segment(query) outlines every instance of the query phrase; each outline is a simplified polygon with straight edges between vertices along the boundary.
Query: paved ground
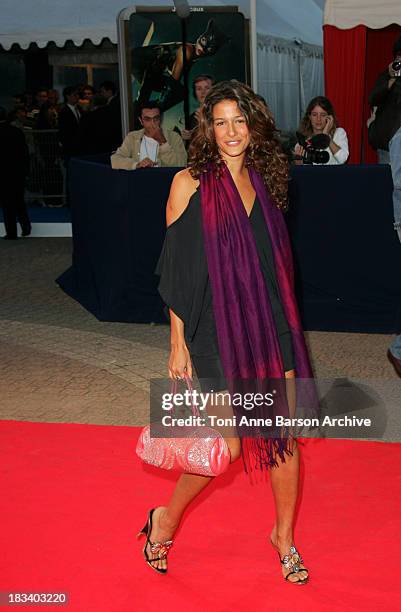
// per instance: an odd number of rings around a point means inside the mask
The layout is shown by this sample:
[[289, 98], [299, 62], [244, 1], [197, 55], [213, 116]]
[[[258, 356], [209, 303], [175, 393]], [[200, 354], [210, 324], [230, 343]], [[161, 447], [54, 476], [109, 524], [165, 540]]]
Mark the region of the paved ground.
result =
[[[139, 425], [146, 422], [149, 406], [149, 379], [167, 376], [169, 331], [167, 326], [100, 322], [58, 288], [53, 280], [71, 264], [71, 240], [67, 238], [41, 238], [12, 242], [0, 241], [0, 419], [128, 425]], [[399, 412], [401, 405], [401, 381], [395, 377], [385, 355], [391, 336], [377, 335], [312, 332], [306, 334], [316, 375], [325, 378], [349, 378], [365, 382], [386, 400], [383, 405], [387, 412], [385, 439], [401, 440]]]

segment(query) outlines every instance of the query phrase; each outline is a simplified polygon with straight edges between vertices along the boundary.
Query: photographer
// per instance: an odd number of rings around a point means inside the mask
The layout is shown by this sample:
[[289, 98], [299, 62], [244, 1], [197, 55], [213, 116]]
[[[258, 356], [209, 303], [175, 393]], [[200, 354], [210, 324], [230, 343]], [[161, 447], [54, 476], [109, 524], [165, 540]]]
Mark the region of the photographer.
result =
[[390, 163], [389, 152], [389, 142], [401, 125], [401, 37], [395, 41], [393, 48], [393, 60], [389, 65], [387, 69], [379, 75], [373, 88], [369, 96], [369, 103], [371, 107], [377, 107], [375, 120], [369, 125], [369, 142], [373, 148], [377, 150], [378, 158], [378, 163]]
[[[301, 146], [305, 143], [297, 143], [294, 150], [297, 159], [296, 163], [311, 163], [316, 165], [324, 163], [330, 165], [343, 164], [348, 160], [349, 152], [348, 141], [346, 131], [342, 128], [337, 126], [337, 121], [334, 109], [331, 103], [326, 97], [319, 96], [312, 99], [307, 108], [299, 128], [299, 136], [298, 140], [305, 140], [308, 145], [309, 139], [313, 138], [316, 143], [318, 135], [326, 135], [327, 146], [322, 149], [328, 153], [325, 157], [326, 161], [313, 161], [314, 157], [319, 160], [323, 156], [319, 155], [311, 156], [309, 147]], [[310, 148], [313, 152], [320, 148], [316, 144]]]

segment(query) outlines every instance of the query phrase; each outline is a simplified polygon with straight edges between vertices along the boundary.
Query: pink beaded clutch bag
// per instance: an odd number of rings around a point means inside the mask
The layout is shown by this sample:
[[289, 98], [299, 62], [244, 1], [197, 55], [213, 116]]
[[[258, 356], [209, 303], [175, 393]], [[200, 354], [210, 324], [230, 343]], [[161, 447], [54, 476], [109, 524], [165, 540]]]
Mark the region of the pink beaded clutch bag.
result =
[[[167, 427], [158, 422], [142, 429], [137, 443], [136, 454], [145, 462], [163, 469], [170, 470], [177, 469], [184, 472], [207, 476], [218, 476], [226, 470], [230, 462], [230, 453], [227, 443], [219, 432], [212, 428], [205, 425], [194, 426], [186, 425], [179, 426], [175, 425]], [[191, 411], [193, 416], [202, 418], [197, 405], [191, 404]], [[173, 395], [177, 392], [177, 382], [173, 381], [171, 391]], [[188, 389], [192, 391], [191, 381], [189, 377], [185, 377]], [[165, 437], [167, 430], [170, 437]], [[169, 414], [174, 414], [172, 409]]]

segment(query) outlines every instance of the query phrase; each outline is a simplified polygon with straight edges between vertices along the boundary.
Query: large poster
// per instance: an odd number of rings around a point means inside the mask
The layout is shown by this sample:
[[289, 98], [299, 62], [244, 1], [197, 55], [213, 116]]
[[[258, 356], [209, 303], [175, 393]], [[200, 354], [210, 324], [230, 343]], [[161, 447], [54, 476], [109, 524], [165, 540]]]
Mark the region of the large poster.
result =
[[[141, 103], [151, 100], [158, 101], [163, 112], [163, 126], [181, 132], [184, 127], [184, 114], [183, 53], [181, 20], [173, 11], [160, 9], [149, 11], [137, 9], [129, 19], [128, 42], [130, 86], [131, 106], [134, 110], [130, 123], [135, 130], [139, 127], [135, 111]], [[243, 15], [235, 10], [213, 9], [202, 7], [193, 7], [190, 17], [186, 21], [187, 60], [190, 114], [197, 109], [198, 103], [194, 95], [192, 83], [197, 76], [207, 74], [217, 81], [234, 78], [244, 82], [249, 82], [249, 63], [247, 23]]]

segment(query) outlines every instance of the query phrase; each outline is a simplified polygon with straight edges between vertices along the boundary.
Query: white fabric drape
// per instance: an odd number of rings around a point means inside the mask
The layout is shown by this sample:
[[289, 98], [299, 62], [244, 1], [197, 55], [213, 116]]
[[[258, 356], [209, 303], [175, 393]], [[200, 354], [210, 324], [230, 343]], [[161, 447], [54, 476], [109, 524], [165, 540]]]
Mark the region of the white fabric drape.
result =
[[265, 99], [272, 111], [279, 129], [291, 131], [296, 129], [310, 99], [318, 95], [324, 95], [323, 49], [317, 46], [258, 34], [258, 91]]
[[324, 15], [324, 24], [336, 26], [341, 29], [347, 29], [362, 25], [375, 29], [383, 28], [393, 23], [401, 24], [401, 0], [326, 0]]

